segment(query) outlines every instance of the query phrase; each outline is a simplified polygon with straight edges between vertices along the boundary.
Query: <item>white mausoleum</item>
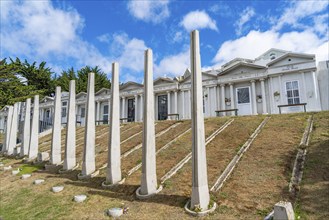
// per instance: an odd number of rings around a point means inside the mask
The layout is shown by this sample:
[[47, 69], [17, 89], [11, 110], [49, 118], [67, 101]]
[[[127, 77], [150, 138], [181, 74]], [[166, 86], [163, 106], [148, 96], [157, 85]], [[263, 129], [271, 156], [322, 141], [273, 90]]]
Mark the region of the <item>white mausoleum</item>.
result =
[[[282, 113], [302, 111], [314, 111], [329, 110], [328, 97], [329, 78], [328, 61], [320, 62], [317, 69], [315, 55], [290, 52], [277, 49], [271, 49], [253, 60], [241, 58], [236, 58], [225, 64], [219, 69], [202, 72], [203, 84], [203, 93], [204, 117], [212, 117], [226, 115], [233, 115], [235, 111], [228, 111], [235, 108], [238, 115], [279, 114], [279, 105]], [[160, 77], [154, 80], [155, 112], [155, 119], [164, 120], [169, 118], [190, 119], [191, 115], [190, 91], [191, 83], [190, 72], [188, 68], [182, 76], [173, 78]], [[143, 85], [135, 82], [127, 82], [120, 86], [120, 116], [123, 121], [143, 121]], [[109, 101], [111, 97], [110, 89], [102, 89], [95, 94], [96, 116], [97, 123], [107, 123], [109, 112]], [[41, 123], [52, 124], [52, 119], [54, 97], [45, 97], [40, 102], [40, 119]], [[86, 93], [82, 92], [76, 95], [77, 109], [77, 122], [83, 125], [85, 124], [86, 102]], [[67, 119], [68, 93], [62, 92], [62, 123], [65, 124]], [[0, 113], [0, 129], [4, 128], [6, 117], [6, 106]]]

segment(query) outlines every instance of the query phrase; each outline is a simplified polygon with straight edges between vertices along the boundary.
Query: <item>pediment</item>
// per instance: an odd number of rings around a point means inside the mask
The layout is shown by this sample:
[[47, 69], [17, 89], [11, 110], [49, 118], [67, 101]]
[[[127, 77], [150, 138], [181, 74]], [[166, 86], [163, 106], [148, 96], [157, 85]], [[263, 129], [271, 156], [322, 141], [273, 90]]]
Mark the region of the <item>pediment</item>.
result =
[[54, 101], [54, 98], [53, 97], [46, 96], [39, 102], [42, 103], [50, 102]]
[[131, 90], [143, 88], [143, 85], [135, 82], [130, 82], [132, 81], [125, 83], [124, 84], [120, 86], [120, 90]]
[[287, 53], [276, 59], [267, 64], [270, 67], [282, 66], [296, 64], [307, 62], [314, 61], [315, 57], [315, 55], [309, 54], [288, 53]]
[[156, 86], [158, 85], [169, 84], [175, 83], [175, 81], [169, 78], [161, 77], [160, 77], [155, 80], [154, 81], [153, 85]]
[[242, 63], [238, 63], [223, 71], [219, 74], [219, 76], [226, 75], [240, 75], [245, 73], [256, 72], [263, 71], [261, 70], [267, 68], [264, 66], [253, 64], [241, 62]]
[[85, 92], [80, 92], [80, 93], [76, 95], [76, 99], [78, 100], [79, 99], [85, 99], [87, 97], [87, 93]]
[[110, 89], [104, 88], [101, 89], [97, 92], [94, 94], [97, 96], [107, 95], [110, 94]]

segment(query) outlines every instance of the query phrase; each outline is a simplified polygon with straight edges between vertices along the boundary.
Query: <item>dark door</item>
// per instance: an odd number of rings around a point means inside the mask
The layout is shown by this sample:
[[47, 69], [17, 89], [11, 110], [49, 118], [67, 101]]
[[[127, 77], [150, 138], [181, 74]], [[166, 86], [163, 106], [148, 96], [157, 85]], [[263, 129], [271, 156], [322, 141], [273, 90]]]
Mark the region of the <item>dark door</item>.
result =
[[128, 122], [132, 122], [135, 121], [135, 99], [128, 99]]
[[167, 95], [161, 95], [159, 96], [158, 97], [158, 120], [166, 120], [168, 116], [167, 117], [168, 112], [168, 108]]

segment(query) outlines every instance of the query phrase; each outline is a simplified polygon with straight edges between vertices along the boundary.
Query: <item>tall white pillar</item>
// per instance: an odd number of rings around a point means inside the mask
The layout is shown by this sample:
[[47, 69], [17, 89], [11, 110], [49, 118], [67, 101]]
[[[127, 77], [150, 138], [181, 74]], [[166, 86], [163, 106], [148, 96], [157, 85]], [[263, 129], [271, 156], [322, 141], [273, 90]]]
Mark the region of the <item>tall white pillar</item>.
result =
[[10, 136], [11, 130], [12, 121], [13, 113], [13, 108], [14, 110], [13, 106], [9, 106], [8, 109], [7, 117], [6, 128], [6, 132], [5, 137], [6, 139], [4, 143], [5, 143], [3, 148], [2, 151], [3, 152], [7, 152], [9, 145]]
[[100, 101], [97, 101], [96, 104], [96, 120], [99, 121], [100, 119]]
[[234, 94], [233, 83], [229, 83], [230, 88], [230, 92], [231, 104], [231, 108], [234, 109], [235, 109], [235, 103]]
[[[221, 110], [225, 110], [226, 109], [225, 96], [225, 84], [220, 84], [221, 90]], [[223, 112], [223, 116], [227, 115], [225, 114], [227, 113]]]
[[134, 121], [137, 122], [138, 120], [138, 96], [136, 95], [134, 95], [135, 104], [134, 109], [134, 116], [135, 114]]
[[16, 147], [17, 139], [18, 123], [18, 119], [19, 103], [15, 103], [14, 106], [12, 119], [11, 124], [11, 129], [9, 139], [9, 145], [7, 150], [7, 154], [10, 155], [12, 155], [14, 152], [14, 148]]
[[38, 153], [38, 147], [39, 139], [38, 141], [39, 129], [39, 95], [35, 95], [34, 100], [33, 106], [32, 123], [31, 128], [30, 145], [28, 157], [29, 160], [32, 160], [36, 158]]
[[193, 113], [192, 118], [192, 192], [190, 205], [189, 209], [193, 210], [195, 206], [199, 206], [203, 211], [208, 209], [210, 199], [208, 186], [207, 173], [206, 151], [205, 146], [204, 118], [203, 113], [203, 108], [202, 99], [203, 95], [202, 88], [201, 60], [200, 59], [199, 36], [199, 32], [194, 30], [191, 34], [191, 47], [190, 51], [191, 55], [191, 88], [192, 92], [191, 111]]
[[[167, 107], [167, 114], [171, 114], [171, 102], [170, 95], [170, 91], [167, 91], [167, 104], [168, 102]], [[169, 119], [169, 117], [166, 118]]]
[[177, 114], [178, 114], [178, 107], [177, 96], [177, 92], [175, 89], [174, 94], [174, 113]]
[[142, 167], [141, 186], [137, 189], [136, 194], [138, 198], [146, 198], [158, 192], [157, 185], [156, 169], [155, 142], [155, 136], [154, 113], [154, 103], [153, 80], [153, 57], [151, 48], [145, 51], [145, 66], [144, 83], [144, 93], [145, 97], [144, 102], [144, 110], [143, 135], [142, 158]]
[[187, 98], [188, 102], [187, 106], [186, 106], [188, 110], [187, 113], [187, 119], [191, 119], [191, 97], [192, 99], [191, 94], [191, 90], [190, 92], [191, 88], [187, 90]]
[[55, 111], [54, 114], [53, 122], [52, 135], [51, 154], [50, 159], [50, 163], [53, 165], [57, 165], [61, 163], [61, 87], [57, 86], [56, 88], [54, 104]]
[[[110, 106], [110, 113], [109, 111], [110, 119], [109, 144], [108, 147], [108, 161], [106, 179], [105, 183], [103, 183], [103, 186], [117, 184], [122, 180], [121, 173], [121, 163], [120, 140], [120, 121], [119, 117], [120, 113], [119, 102], [120, 104], [119, 91], [119, 63], [112, 63], [112, 96]], [[137, 94], [135, 97], [135, 107], [137, 107]], [[135, 119], [136, 117], [138, 115], [135, 115]]]
[[73, 170], [76, 166], [77, 165], [76, 160], [76, 117], [75, 113], [76, 109], [76, 97], [75, 80], [71, 80], [70, 82], [69, 89], [69, 97], [67, 123], [66, 131], [65, 152], [64, 164], [63, 165], [63, 170]]
[[252, 106], [252, 111], [254, 115], [257, 115], [257, 109], [256, 96], [255, 81], [256, 80], [251, 80], [252, 92], [251, 91], [252, 95], [252, 104], [253, 108]]
[[143, 120], [143, 94], [138, 95], [140, 96], [140, 100], [139, 111], [139, 121], [142, 122]]
[[267, 103], [265, 89], [264, 80], [266, 79], [260, 79], [261, 85], [262, 101], [263, 114], [267, 114]]
[[207, 100], [207, 109], [209, 110], [205, 111], [205, 115], [207, 112], [208, 114], [207, 113], [208, 117], [211, 117], [211, 106], [210, 91], [210, 87], [207, 87], [207, 95], [208, 93]]
[[85, 130], [84, 151], [82, 169], [81, 175], [80, 173], [78, 177], [80, 179], [89, 178], [95, 175], [95, 140], [95, 99], [94, 82], [95, 74], [93, 73], [89, 73], [88, 78], [87, 104], [86, 107], [86, 123]]
[[30, 144], [30, 140], [31, 126], [30, 127], [31, 121], [31, 98], [29, 98], [26, 100], [25, 109], [24, 125], [23, 132], [23, 141], [20, 153], [21, 158], [22, 157], [28, 154]]

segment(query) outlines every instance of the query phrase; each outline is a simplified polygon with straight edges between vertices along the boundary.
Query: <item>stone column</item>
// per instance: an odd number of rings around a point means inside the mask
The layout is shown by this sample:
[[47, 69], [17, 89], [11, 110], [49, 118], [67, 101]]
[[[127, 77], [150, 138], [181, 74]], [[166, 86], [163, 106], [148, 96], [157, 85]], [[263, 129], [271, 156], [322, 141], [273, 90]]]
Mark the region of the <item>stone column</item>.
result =
[[134, 114], [135, 116], [134, 121], [137, 122], [138, 120], [138, 98], [137, 94], [135, 95], [134, 96], [135, 103], [134, 110]]
[[126, 116], [126, 110], [125, 103], [126, 105], [125, 101], [126, 103], [126, 97], [123, 97], [123, 102], [122, 107], [123, 105], [122, 110], [122, 118], [125, 118]]
[[143, 94], [138, 95], [140, 96], [140, 103], [139, 108], [140, 118], [139, 116], [140, 120], [138, 121], [142, 122], [143, 120]]
[[9, 143], [8, 147], [7, 152], [8, 155], [12, 155], [14, 152], [14, 148], [16, 147], [17, 139], [18, 121], [18, 113], [19, 103], [15, 103], [14, 105], [12, 119], [11, 123], [11, 127], [9, 139]]
[[261, 85], [262, 100], [263, 114], [267, 114], [267, 102], [266, 98], [265, 89], [264, 80], [266, 79], [260, 79]]
[[151, 48], [145, 51], [145, 61], [144, 68], [145, 66], [144, 83], [144, 97], [145, 95], [144, 104], [144, 112], [143, 133], [142, 156], [142, 167], [141, 186], [137, 189], [136, 194], [138, 198], [146, 198], [156, 193], [161, 190], [161, 187], [157, 189], [156, 163], [155, 131], [154, 118], [154, 107], [153, 72], [153, 57]]
[[75, 80], [71, 80], [70, 82], [69, 89], [69, 97], [67, 123], [66, 132], [65, 151], [65, 155], [63, 167], [63, 170], [73, 170], [76, 166], [77, 165], [76, 160], [76, 117], [75, 113], [76, 109], [76, 97]]
[[85, 137], [84, 144], [84, 151], [82, 168], [82, 172], [78, 176], [79, 179], [83, 179], [92, 177], [96, 175], [95, 170], [95, 101], [94, 80], [95, 74], [93, 73], [89, 73], [88, 80], [87, 96], [86, 113]]
[[211, 88], [207, 87], [207, 95], [208, 93], [207, 98], [207, 102], [208, 108], [207, 106], [208, 110], [208, 111], [205, 111], [205, 115], [206, 113], [207, 112], [208, 112], [208, 117], [212, 116], [211, 115], [211, 108], [210, 93], [210, 89]]
[[[171, 104], [170, 95], [170, 91], [167, 91], [167, 104], [168, 102], [167, 107], [167, 114], [170, 114], [171, 112]], [[167, 119], [170, 119], [168, 116]]]
[[186, 104], [185, 97], [185, 91], [183, 90], [181, 91], [182, 95], [182, 119], [185, 119], [185, 102]]
[[174, 91], [174, 113], [177, 114], [178, 114], [178, 108], [177, 95], [177, 91]]
[[100, 103], [98, 100], [96, 103], [96, 120], [99, 121], [100, 119]]
[[[221, 110], [225, 110], [226, 109], [225, 96], [225, 84], [220, 84], [221, 90]], [[226, 114], [225, 112], [222, 113], [224, 117]]]
[[195, 30], [196, 31], [191, 32], [191, 47], [190, 51], [191, 55], [191, 73], [192, 99], [191, 112], [193, 113], [192, 118], [192, 191], [190, 207], [191, 211], [195, 206], [199, 205], [203, 211], [208, 209], [210, 199], [208, 186], [207, 173], [206, 151], [205, 147], [205, 143], [204, 120], [203, 113], [202, 94], [203, 96], [202, 87], [202, 82], [201, 65], [199, 43], [199, 32]]
[[[102, 185], [109, 185], [118, 184], [122, 180], [121, 173], [121, 163], [120, 140], [120, 122], [119, 115], [120, 111], [119, 104], [120, 99], [119, 98], [119, 63], [112, 63], [112, 84], [111, 88], [112, 94], [111, 102], [110, 106], [111, 106], [109, 114], [110, 116], [109, 144], [108, 147], [108, 159], [106, 179], [105, 183]], [[136, 94], [135, 100], [137, 96]]]
[[[233, 83], [229, 83], [230, 87], [230, 91], [231, 105], [231, 109], [235, 109], [235, 103], [234, 94]], [[235, 113], [232, 112], [231, 114], [233, 115]]]
[[50, 163], [53, 165], [57, 165], [61, 163], [61, 87], [57, 86], [56, 89], [54, 104], [54, 115], [53, 120], [52, 137], [51, 152], [50, 159]]
[[252, 100], [251, 98], [252, 102], [252, 111], [254, 115], [257, 115], [257, 109], [256, 96], [255, 81], [256, 80], [251, 80], [251, 85], [252, 89], [251, 94], [252, 92]]
[[25, 109], [24, 125], [23, 132], [23, 141], [20, 153], [21, 158], [22, 157], [28, 154], [30, 144], [30, 140], [31, 126], [30, 127], [31, 121], [31, 98], [29, 98], [26, 100]]
[[187, 118], [190, 119], [191, 119], [191, 93], [190, 89], [191, 91], [191, 87], [188, 91], [187, 89], [187, 98], [188, 102], [187, 107], [188, 109], [187, 114]]
[[11, 127], [12, 120], [13, 114], [13, 106], [9, 106], [8, 109], [7, 117], [6, 128], [5, 140], [4, 143], [5, 143], [3, 148], [2, 151], [2, 152], [6, 152], [8, 150], [10, 137]]
[[30, 144], [29, 152], [28, 156], [28, 160], [32, 160], [36, 158], [38, 153], [38, 147], [39, 139], [38, 141], [39, 129], [39, 95], [35, 95], [34, 99], [33, 108], [32, 123], [31, 127]]

